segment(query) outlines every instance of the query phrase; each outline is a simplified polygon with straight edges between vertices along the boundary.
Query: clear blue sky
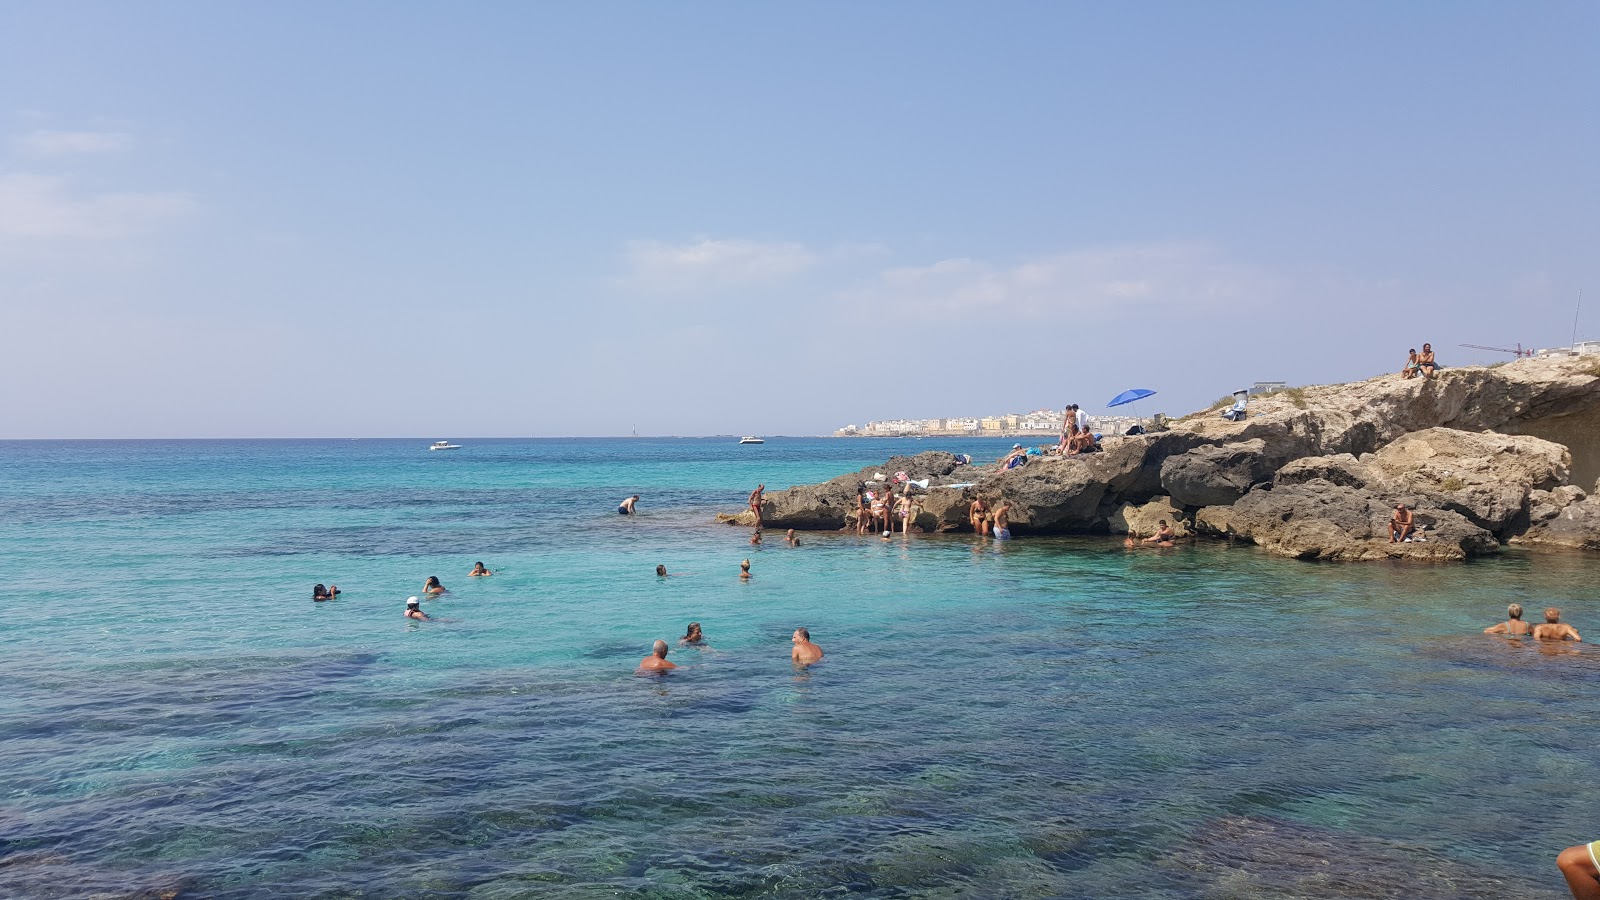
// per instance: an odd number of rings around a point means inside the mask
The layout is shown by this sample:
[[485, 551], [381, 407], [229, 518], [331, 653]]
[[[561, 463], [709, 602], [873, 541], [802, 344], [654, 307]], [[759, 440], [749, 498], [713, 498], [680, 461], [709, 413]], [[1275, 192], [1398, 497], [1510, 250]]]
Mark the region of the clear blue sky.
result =
[[818, 433], [867, 419], [1022, 411], [1077, 402], [1093, 412], [1129, 386], [1160, 391], [1154, 409], [1180, 414], [1257, 379], [1311, 383], [1361, 378], [1401, 367], [1406, 349], [1431, 340], [1446, 364], [1507, 358], [1455, 345], [1566, 344], [1578, 290], [1586, 288], [1582, 336], [1600, 334], [1600, 3], [988, 3], [10, 3], [0, 7], [0, 325], [9, 376], [0, 380], [0, 438]]

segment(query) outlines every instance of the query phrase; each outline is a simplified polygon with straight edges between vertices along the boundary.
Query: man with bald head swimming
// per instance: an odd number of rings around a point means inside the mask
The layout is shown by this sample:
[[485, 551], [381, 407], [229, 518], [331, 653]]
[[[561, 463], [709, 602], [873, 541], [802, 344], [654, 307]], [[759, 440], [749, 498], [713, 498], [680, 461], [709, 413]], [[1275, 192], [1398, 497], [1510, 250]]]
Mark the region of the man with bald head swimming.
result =
[[662, 640], [656, 640], [653, 645], [652, 654], [639, 663], [638, 671], [645, 672], [666, 671], [676, 668], [675, 664], [666, 659], [669, 648], [666, 642]]

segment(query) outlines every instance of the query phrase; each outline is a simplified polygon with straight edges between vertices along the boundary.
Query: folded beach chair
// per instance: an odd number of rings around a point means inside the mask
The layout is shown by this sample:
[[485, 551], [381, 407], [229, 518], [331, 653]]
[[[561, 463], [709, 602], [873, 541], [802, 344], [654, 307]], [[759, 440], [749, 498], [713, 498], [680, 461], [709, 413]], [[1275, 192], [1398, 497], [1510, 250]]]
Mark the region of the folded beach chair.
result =
[[1234, 401], [1232, 406], [1221, 414], [1224, 419], [1230, 421], [1242, 421], [1246, 416], [1246, 403], [1248, 395], [1248, 390], [1241, 390], [1233, 393]]

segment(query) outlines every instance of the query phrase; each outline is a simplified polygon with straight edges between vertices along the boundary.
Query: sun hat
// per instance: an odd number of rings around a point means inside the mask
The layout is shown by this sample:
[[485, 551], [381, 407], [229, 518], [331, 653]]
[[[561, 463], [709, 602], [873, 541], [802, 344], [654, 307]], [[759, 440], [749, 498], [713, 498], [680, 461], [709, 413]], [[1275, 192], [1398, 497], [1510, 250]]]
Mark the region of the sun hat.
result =
[[412, 596], [407, 599], [407, 606], [420, 606], [420, 602], [418, 596]]

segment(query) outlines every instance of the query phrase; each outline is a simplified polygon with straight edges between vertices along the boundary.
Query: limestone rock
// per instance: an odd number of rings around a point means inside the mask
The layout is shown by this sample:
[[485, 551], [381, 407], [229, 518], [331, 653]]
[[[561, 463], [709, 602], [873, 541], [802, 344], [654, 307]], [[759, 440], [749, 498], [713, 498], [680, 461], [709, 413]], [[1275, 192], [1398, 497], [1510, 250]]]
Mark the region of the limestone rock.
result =
[[1394, 502], [1437, 507], [1459, 512], [1477, 525], [1505, 538], [1526, 520], [1529, 496], [1534, 490], [1548, 490], [1564, 483], [1570, 471], [1570, 455], [1565, 447], [1536, 437], [1470, 432], [1438, 427], [1402, 436], [1376, 452], [1357, 458], [1349, 454], [1304, 458], [1284, 465], [1274, 478], [1276, 485], [1304, 484], [1319, 480], [1352, 488], [1367, 489]]
[[1535, 491], [1530, 498], [1529, 525], [1525, 532], [1511, 538], [1511, 543], [1525, 546], [1585, 550], [1600, 550], [1600, 496], [1588, 497], [1579, 487], [1568, 485], [1549, 491]]
[[1270, 480], [1273, 474], [1288, 458], [1269, 454], [1266, 442], [1259, 437], [1247, 441], [1201, 446], [1165, 460], [1161, 465], [1160, 484], [1177, 503], [1186, 506], [1211, 506], [1231, 503], [1246, 494], [1254, 484]]
[[[1254, 490], [1232, 506], [1223, 524], [1228, 534], [1248, 539], [1273, 553], [1303, 559], [1345, 560], [1404, 559], [1450, 561], [1498, 551], [1499, 545], [1494, 536], [1454, 511], [1419, 506], [1414, 512], [1417, 524], [1424, 527], [1425, 542], [1390, 543], [1387, 525], [1392, 509], [1387, 499], [1368, 490], [1314, 480], [1301, 484], [1276, 486], [1272, 491]], [[1203, 520], [1208, 531], [1217, 527], [1218, 518], [1208, 515]]]
[[[766, 527], [828, 530], [841, 528], [852, 518], [857, 507], [857, 490], [864, 483], [875, 485], [874, 490], [886, 490], [894, 486], [892, 480], [896, 472], [904, 470], [913, 481], [927, 478], [948, 483], [952, 472], [965, 468], [954, 454], [941, 451], [930, 451], [911, 456], [893, 456], [881, 466], [869, 466], [855, 473], [840, 476], [820, 484], [799, 486], [765, 493], [761, 516]], [[754, 525], [754, 516], [747, 510], [732, 516], [732, 524]], [[880, 473], [886, 477], [881, 483], [873, 477]]]
[[1143, 504], [1124, 503], [1109, 516], [1108, 526], [1113, 534], [1133, 534], [1142, 538], [1155, 534], [1158, 529], [1160, 520], [1165, 519], [1179, 537], [1187, 537], [1192, 533], [1184, 514], [1183, 508], [1176, 505], [1170, 497], [1161, 496]]

